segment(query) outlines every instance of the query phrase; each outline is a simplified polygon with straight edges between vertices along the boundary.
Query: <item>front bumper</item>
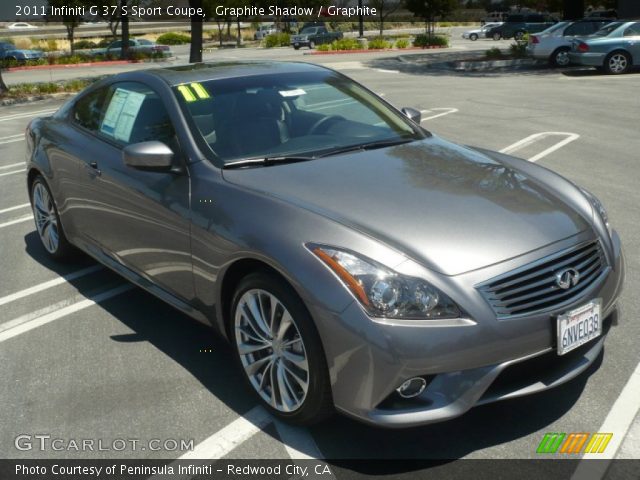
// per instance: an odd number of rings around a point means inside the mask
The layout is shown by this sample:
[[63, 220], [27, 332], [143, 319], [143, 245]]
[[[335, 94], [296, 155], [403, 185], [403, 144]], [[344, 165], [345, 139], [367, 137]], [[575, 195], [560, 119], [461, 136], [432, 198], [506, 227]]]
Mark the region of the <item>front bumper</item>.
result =
[[[380, 426], [401, 428], [432, 423], [458, 417], [474, 406], [529, 394], [555, 387], [577, 376], [589, 367], [602, 351], [607, 329], [617, 323], [616, 303], [624, 281], [624, 261], [618, 236], [614, 231], [613, 242], [614, 249], [611, 269], [605, 278], [589, 287], [579, 298], [561, 308], [517, 318], [497, 319], [489, 305], [472, 310], [461, 304], [462, 308], [471, 313], [472, 323], [433, 326], [420, 322], [391, 325], [374, 321], [366, 315], [356, 301], [323, 325], [331, 325], [329, 332], [323, 327], [320, 331], [329, 365], [334, 401], [337, 409], [364, 422]], [[602, 298], [602, 310], [605, 322], [602, 336], [563, 356], [556, 355], [555, 327], [557, 315], [581, 305], [594, 298]], [[394, 392], [403, 382], [418, 375], [430, 381], [427, 387], [419, 396], [408, 400], [402, 399]], [[487, 272], [472, 272], [471, 283]], [[545, 368], [534, 368], [543, 362]], [[524, 370], [533, 370], [525, 375]]]
[[573, 51], [569, 53], [570, 62], [573, 64], [588, 66], [601, 67], [604, 63], [605, 53], [581, 53]]

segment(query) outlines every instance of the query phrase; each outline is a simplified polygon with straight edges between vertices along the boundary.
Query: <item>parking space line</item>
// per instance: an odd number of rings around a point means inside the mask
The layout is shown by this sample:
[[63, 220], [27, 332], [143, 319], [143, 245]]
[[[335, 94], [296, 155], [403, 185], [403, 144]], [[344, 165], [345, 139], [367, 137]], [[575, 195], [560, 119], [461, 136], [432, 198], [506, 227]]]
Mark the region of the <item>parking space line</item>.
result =
[[27, 170], [23, 168], [23, 169], [18, 170], [4, 173], [0, 173], [0, 177], [11, 175], [24, 172]]
[[229, 424], [194, 447], [192, 451], [186, 453], [179, 458], [179, 460], [210, 459], [220, 459], [237, 447], [242, 443], [261, 430], [274, 419], [265, 409], [260, 406], [256, 406], [244, 415]]
[[96, 265], [87, 268], [81, 269], [71, 273], [59, 277], [19, 291], [0, 298], [0, 306], [31, 295], [43, 291], [61, 284], [67, 283], [71, 281], [104, 269], [101, 265]]
[[0, 214], [1, 214], [12, 211], [27, 207], [29, 207], [32, 205], [29, 203], [24, 203], [26, 204], [16, 205], [18, 206], [9, 207], [4, 209], [0, 209]]
[[19, 162], [17, 163], [6, 165], [0, 166], [0, 170], [1, 170], [18, 167], [20, 166], [24, 166], [26, 164], [23, 162]]
[[16, 142], [25, 140], [24, 135], [25, 134], [19, 134], [15, 135], [12, 135], [4, 137], [0, 137], [0, 144], [4, 144]]
[[57, 111], [57, 109], [47, 109], [49, 110], [44, 110], [29, 112], [23, 112], [15, 114], [8, 115], [0, 118], [0, 122], [15, 120], [42, 115], [53, 113]]
[[566, 138], [528, 159], [530, 162], [535, 162], [574, 141], [578, 139], [580, 135], [575, 133], [567, 132], [540, 132], [524, 138], [500, 150], [500, 153], [511, 154], [515, 152], [531, 145], [550, 136], [566, 136]]
[[104, 301], [131, 290], [135, 287], [133, 284], [128, 283], [118, 287], [95, 294], [72, 304], [48, 313], [31, 318], [34, 314], [27, 314], [11, 321], [7, 322], [6, 326], [0, 324], [0, 342], [2, 342], [46, 324]]
[[34, 215], [31, 214], [21, 217], [15, 219], [4, 223], [0, 223], [0, 228], [2, 228], [6, 227], [33, 219], [33, 216]]
[[[640, 365], [639, 363], [619, 395], [601, 426], [597, 431], [604, 433], [614, 433], [604, 453], [585, 453], [570, 480], [598, 480], [604, 477], [611, 461], [615, 458], [636, 416], [640, 410]], [[599, 459], [599, 462], [590, 462], [594, 459]]]
[[438, 107], [434, 108], [425, 110], [420, 110], [421, 114], [429, 112], [443, 111], [441, 112], [421, 119], [421, 122], [428, 120], [430, 120], [447, 115], [460, 111], [456, 108], [446, 107]]

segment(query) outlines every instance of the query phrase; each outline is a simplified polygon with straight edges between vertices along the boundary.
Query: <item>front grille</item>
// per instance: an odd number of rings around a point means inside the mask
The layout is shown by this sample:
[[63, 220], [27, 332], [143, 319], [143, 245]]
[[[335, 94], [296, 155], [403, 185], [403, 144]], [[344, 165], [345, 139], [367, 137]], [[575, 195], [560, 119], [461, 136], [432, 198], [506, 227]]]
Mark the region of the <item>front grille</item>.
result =
[[[572, 300], [594, 283], [605, 270], [607, 266], [599, 241], [591, 241], [557, 253], [495, 278], [478, 287], [499, 317], [528, 314], [549, 309]], [[580, 273], [578, 282], [567, 289], [561, 289], [556, 283], [556, 274], [561, 271], [572, 268]]]

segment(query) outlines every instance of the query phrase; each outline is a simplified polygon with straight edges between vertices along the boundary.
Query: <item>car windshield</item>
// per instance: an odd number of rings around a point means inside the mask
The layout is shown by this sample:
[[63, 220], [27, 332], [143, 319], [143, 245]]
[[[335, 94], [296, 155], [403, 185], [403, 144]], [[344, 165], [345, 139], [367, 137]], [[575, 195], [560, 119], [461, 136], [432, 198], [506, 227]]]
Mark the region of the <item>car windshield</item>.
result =
[[597, 31], [592, 35], [596, 36], [606, 36], [608, 35], [622, 25], [623, 22], [613, 22], [606, 25]]
[[310, 27], [303, 29], [301, 32], [301, 34], [313, 34], [317, 32], [317, 27]]
[[425, 137], [426, 133], [412, 124], [407, 118], [389, 107], [377, 97], [356, 83], [329, 70], [291, 74], [273, 74], [237, 77], [174, 86], [174, 91], [191, 121], [191, 127], [209, 147], [214, 158], [226, 163], [241, 159], [293, 156], [309, 158], [328, 155], [360, 146], [384, 145], [409, 141]]

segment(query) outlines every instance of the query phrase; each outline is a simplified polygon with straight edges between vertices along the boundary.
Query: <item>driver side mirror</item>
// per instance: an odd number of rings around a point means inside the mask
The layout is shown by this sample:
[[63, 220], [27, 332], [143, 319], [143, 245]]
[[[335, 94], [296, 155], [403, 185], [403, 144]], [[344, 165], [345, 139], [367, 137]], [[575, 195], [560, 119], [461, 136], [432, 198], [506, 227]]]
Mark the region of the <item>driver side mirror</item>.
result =
[[420, 125], [421, 119], [421, 112], [415, 109], [408, 107], [406, 107], [401, 110], [404, 115], [405, 115], [411, 120], [417, 124]]
[[153, 171], [168, 171], [172, 169], [173, 165], [174, 152], [168, 146], [161, 142], [157, 141], [147, 141], [129, 145], [124, 148], [122, 154], [124, 163], [130, 167], [142, 170]]

